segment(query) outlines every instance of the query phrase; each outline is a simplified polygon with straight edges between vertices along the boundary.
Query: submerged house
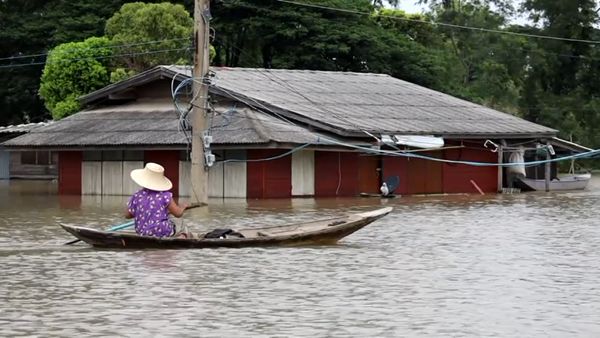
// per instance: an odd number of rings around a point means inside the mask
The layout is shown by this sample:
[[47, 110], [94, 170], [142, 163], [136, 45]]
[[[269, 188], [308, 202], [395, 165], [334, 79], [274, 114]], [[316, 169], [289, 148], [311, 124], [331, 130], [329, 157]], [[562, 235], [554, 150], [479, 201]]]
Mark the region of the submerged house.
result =
[[[211, 149], [218, 161], [209, 170], [209, 197], [270, 198], [301, 196], [355, 196], [362, 192], [377, 193], [384, 177], [399, 176], [400, 182], [395, 194], [471, 193], [499, 191], [503, 185], [503, 168], [495, 166], [482, 167], [434, 161], [430, 158], [451, 160], [496, 163], [503, 162], [502, 150], [495, 147], [516, 144], [551, 144], [569, 151], [580, 151], [577, 145], [567, 144], [556, 138], [557, 131], [501, 112], [385, 75], [364, 73], [228, 68], [213, 68], [209, 94], [214, 113], [209, 114], [209, 131], [213, 138]], [[191, 68], [182, 66], [159, 66], [79, 98], [85, 110], [69, 117], [5, 142], [3, 146], [10, 150], [50, 150], [59, 153], [59, 193], [67, 194], [129, 195], [137, 189], [128, 176], [130, 171], [150, 161], [162, 163], [178, 195], [190, 196], [190, 133], [181, 122], [185, 118], [174, 106], [171, 90], [191, 76]], [[443, 141], [443, 147], [425, 149], [414, 143], [420, 135]]]
[[42, 127], [47, 125], [52, 122], [41, 122], [37, 123], [30, 123], [4, 126], [0, 127], [0, 179], [22, 178], [23, 179], [55, 179], [57, 176], [57, 168], [58, 154], [51, 151], [42, 149], [36, 150], [14, 151], [10, 152], [4, 148], [1, 144], [3, 142], [25, 134], [36, 128]]

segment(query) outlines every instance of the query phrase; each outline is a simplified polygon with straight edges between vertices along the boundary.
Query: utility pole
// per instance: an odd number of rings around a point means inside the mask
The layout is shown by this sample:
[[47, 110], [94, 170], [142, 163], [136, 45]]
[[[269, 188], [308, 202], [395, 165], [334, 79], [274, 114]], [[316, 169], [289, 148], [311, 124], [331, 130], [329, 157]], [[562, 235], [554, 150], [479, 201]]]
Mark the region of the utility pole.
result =
[[208, 187], [208, 166], [206, 166], [204, 143], [204, 132], [206, 129], [206, 115], [208, 112], [208, 106], [207, 102], [208, 94], [209, 47], [209, 8], [210, 0], [195, 0], [194, 17], [194, 41], [195, 51], [194, 55], [193, 84], [193, 91], [194, 97], [192, 113], [192, 142], [191, 165], [191, 198], [193, 203], [207, 204], [208, 200], [207, 185]]

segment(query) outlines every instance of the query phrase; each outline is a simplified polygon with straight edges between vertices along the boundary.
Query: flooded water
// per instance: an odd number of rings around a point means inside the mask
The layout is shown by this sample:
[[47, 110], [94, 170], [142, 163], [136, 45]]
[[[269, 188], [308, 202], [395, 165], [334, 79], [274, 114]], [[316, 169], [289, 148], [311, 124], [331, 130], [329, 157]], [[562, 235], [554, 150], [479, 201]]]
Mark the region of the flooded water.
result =
[[600, 329], [600, 178], [596, 177], [587, 191], [564, 193], [531, 193], [518, 195], [406, 197], [382, 201], [378, 199], [305, 199], [276, 201], [214, 200], [208, 208], [190, 210], [183, 223], [196, 230], [261, 223], [279, 224], [371, 209], [384, 204], [395, 208], [393, 213], [343, 240], [339, 245], [322, 247], [191, 250], [96, 250], [82, 244], [64, 246], [72, 238], [57, 225], [61, 222], [104, 228], [123, 222], [122, 209], [125, 198], [59, 198], [55, 193], [55, 183], [0, 180], [0, 336], [83, 336], [308, 337], [389, 337], [412, 336], [494, 337], [599, 337]]

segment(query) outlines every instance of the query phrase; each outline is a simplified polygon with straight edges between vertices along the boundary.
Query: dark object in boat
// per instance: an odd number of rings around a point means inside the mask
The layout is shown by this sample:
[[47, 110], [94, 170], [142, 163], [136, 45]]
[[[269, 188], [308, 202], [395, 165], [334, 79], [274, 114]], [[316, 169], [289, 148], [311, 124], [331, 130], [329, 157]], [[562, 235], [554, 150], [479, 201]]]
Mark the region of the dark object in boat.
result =
[[400, 181], [399, 176], [389, 176], [391, 177], [387, 177], [384, 181], [386, 183], [388, 190], [388, 195], [393, 195], [393, 192], [398, 188]]
[[232, 229], [215, 229], [210, 232], [206, 233], [203, 237], [204, 238], [222, 238], [235, 237], [242, 238], [244, 237], [241, 233], [237, 232]]
[[229, 247], [233, 248], [242, 247], [249, 247], [319, 245], [330, 245], [388, 214], [394, 209], [387, 207], [367, 212], [349, 214], [345, 216], [309, 222], [278, 226], [262, 226], [253, 228], [234, 230], [245, 237], [211, 238], [203, 238], [206, 234], [195, 234], [190, 238], [179, 238], [175, 237], [161, 238], [146, 236], [142, 236], [129, 232], [111, 232], [64, 224], [60, 224], [63, 229], [85, 242], [95, 247], [108, 248], [159, 248], [172, 249]]

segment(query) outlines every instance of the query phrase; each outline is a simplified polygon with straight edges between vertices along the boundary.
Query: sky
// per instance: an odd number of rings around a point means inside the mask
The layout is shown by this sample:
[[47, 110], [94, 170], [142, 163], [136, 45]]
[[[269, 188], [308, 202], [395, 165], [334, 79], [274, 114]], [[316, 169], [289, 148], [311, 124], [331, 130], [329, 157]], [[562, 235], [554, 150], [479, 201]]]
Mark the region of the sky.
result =
[[[427, 9], [427, 5], [420, 4], [422, 5], [417, 4], [419, 0], [400, 0], [399, 2], [398, 8], [408, 13], [421, 13], [425, 9]], [[514, 23], [519, 24], [531, 24], [528, 19], [523, 16], [518, 16], [510, 21]], [[519, 1], [514, 1], [514, 6], [517, 7], [521, 4], [521, 0], [517, 0]]]
[[399, 5], [398, 7], [408, 13], [419, 13], [423, 10], [422, 9], [426, 8], [426, 5], [422, 5], [414, 4], [418, 1], [414, 0], [401, 0]]

